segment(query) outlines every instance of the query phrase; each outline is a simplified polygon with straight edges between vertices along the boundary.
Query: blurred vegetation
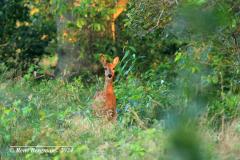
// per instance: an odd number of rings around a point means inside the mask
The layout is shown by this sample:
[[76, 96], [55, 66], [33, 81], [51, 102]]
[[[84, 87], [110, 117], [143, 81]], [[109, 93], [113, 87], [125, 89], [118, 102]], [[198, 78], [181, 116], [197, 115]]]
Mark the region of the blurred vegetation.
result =
[[[112, 40], [110, 27], [111, 17], [115, 10], [114, 5], [116, 0], [32, 0], [2, 0], [0, 4], [0, 115], [0, 159], [166, 159], [203, 160], [212, 159], [237, 160], [240, 156], [240, 12], [240, 0], [130, 0], [126, 9], [117, 20], [116, 42]], [[103, 71], [98, 60], [98, 53], [105, 53], [107, 57], [120, 56], [120, 62], [116, 69], [115, 88], [117, 103], [118, 120], [116, 124], [107, 123], [92, 116], [90, 108], [94, 94], [103, 87]], [[73, 152], [69, 153], [38, 154], [29, 152], [20, 154], [10, 152], [8, 147], [13, 145], [34, 146], [73, 146]]]
[[[51, 41], [54, 41], [56, 34], [56, 30], [55, 23], [50, 12], [50, 5], [46, 3], [40, 4], [36, 1], [10, 0], [5, 0], [0, 2], [0, 21], [1, 25], [0, 42], [0, 51], [1, 63], [3, 63], [10, 69], [18, 69], [13, 71], [14, 76], [22, 75], [33, 64], [37, 64], [41, 56], [45, 54], [55, 54], [47, 52], [47, 47], [49, 46]], [[47, 10], [43, 12], [42, 10]]]

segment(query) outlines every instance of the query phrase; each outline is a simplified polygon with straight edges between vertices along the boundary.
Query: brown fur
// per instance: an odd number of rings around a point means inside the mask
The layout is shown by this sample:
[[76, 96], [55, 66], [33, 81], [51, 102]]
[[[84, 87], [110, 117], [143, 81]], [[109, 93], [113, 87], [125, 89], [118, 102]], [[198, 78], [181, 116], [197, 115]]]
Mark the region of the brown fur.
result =
[[[100, 60], [105, 70], [105, 83], [104, 90], [96, 93], [96, 94], [94, 97], [94, 101], [92, 107], [93, 110], [95, 115], [99, 117], [104, 117], [110, 120], [116, 121], [117, 117], [116, 106], [116, 97], [114, 91], [113, 81], [114, 77], [114, 69], [117, 64], [119, 60], [119, 58], [117, 57], [115, 57], [113, 63], [107, 63], [104, 55], [100, 55]], [[110, 76], [111, 74], [111, 78]]]

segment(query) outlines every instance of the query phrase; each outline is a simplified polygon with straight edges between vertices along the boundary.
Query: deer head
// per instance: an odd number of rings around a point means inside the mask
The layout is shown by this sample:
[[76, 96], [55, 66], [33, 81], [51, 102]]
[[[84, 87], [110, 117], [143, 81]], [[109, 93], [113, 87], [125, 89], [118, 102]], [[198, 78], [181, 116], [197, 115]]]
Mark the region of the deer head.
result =
[[105, 74], [105, 80], [108, 81], [112, 81], [114, 77], [114, 70], [119, 61], [119, 57], [115, 57], [112, 63], [108, 63], [105, 56], [102, 54], [100, 56], [100, 61], [102, 64], [104, 68]]

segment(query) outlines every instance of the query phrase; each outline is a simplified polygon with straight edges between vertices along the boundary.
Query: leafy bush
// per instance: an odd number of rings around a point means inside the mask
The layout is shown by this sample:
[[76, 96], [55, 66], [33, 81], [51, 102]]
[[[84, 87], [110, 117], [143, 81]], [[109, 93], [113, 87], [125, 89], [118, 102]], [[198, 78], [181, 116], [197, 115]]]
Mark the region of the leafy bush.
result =
[[[167, 1], [155, 0], [151, 1], [143, 0], [133, 0], [129, 2], [128, 10], [118, 20], [118, 35], [115, 44], [110, 40], [107, 34], [110, 15], [115, 1], [110, 0], [102, 1], [83, 0], [79, 1], [51, 0], [41, 4], [37, 1], [23, 0], [5, 0], [0, 2], [0, 23], [4, 30], [0, 34], [0, 140], [0, 155], [5, 159], [135, 159], [237, 159], [239, 155], [239, 116], [240, 99], [239, 94], [240, 88], [239, 81], [240, 77], [239, 66], [239, 1], [213, 0], [209, 1], [199, 0], [178, 1], [172, 0]], [[116, 69], [115, 90], [117, 101], [118, 120], [114, 125], [92, 115], [91, 105], [95, 92], [102, 89], [104, 79], [89, 73], [98, 68], [96, 61], [100, 52], [105, 52], [108, 56], [119, 55], [121, 61]], [[60, 78], [35, 80], [33, 72], [44, 73], [47, 67], [38, 63], [41, 56], [46, 53], [51, 54], [58, 54], [58, 65], [64, 74], [68, 72], [66, 66], [88, 73], [73, 77], [70, 81], [64, 81]], [[50, 154], [36, 154], [31, 152], [20, 154], [12, 152], [8, 147], [12, 145], [37, 146], [73, 146], [72, 153], [57, 152]], [[11, 80], [10, 78], [18, 74], [23, 75]], [[57, 27], [54, 19], [57, 18]]]
[[[15, 69], [15, 75], [21, 75], [26, 72], [31, 64], [37, 64], [43, 54], [54, 54], [52, 53], [48, 53], [45, 51], [50, 41], [54, 39], [56, 34], [55, 22], [51, 19], [49, 11], [49, 7], [46, 3], [41, 5], [34, 2], [26, 1], [22, 0], [18, 1], [14, 0], [5, 0], [0, 2], [0, 23], [2, 27], [2, 31], [0, 34], [0, 53], [1, 63], [5, 63], [9, 69]], [[42, 12], [43, 8], [47, 12]]]

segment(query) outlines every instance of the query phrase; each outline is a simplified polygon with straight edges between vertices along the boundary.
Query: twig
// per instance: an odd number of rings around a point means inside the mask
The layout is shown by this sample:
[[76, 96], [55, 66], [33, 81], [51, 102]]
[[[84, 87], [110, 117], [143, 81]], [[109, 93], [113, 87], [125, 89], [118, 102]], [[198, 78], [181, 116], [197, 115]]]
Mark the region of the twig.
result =
[[142, 120], [141, 120], [136, 112], [132, 110], [129, 111], [132, 112], [134, 116], [135, 119], [139, 125], [142, 129], [147, 129], [147, 128]]
[[152, 32], [155, 28], [159, 26], [160, 20], [164, 12], [164, 8], [160, 13], [156, 24], [155, 26], [149, 29], [145, 35], [149, 33], [150, 32]]
[[178, 0], [175, 0], [175, 1], [178, 6], [178, 3], [179, 5]]
[[151, 100], [153, 102], [160, 106], [162, 106], [164, 105], [159, 102], [155, 100], [149, 95], [148, 96]]
[[9, 42], [8, 42], [4, 44], [0, 44], [0, 47], [4, 47], [7, 46]]

